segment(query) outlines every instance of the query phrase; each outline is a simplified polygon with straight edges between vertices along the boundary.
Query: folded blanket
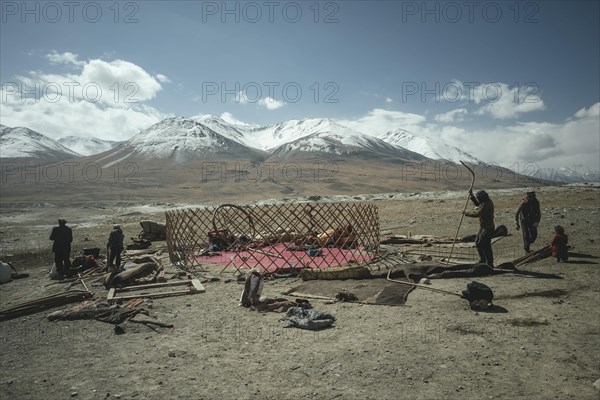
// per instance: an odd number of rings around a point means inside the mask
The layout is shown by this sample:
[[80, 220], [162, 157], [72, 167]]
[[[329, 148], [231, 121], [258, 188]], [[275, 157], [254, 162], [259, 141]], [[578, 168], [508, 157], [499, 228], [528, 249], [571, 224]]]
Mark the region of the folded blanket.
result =
[[301, 329], [314, 330], [319, 330], [331, 326], [336, 319], [333, 315], [312, 309], [307, 309], [300, 307], [293, 307], [288, 309], [286, 318], [284, 323], [284, 327], [296, 327]]

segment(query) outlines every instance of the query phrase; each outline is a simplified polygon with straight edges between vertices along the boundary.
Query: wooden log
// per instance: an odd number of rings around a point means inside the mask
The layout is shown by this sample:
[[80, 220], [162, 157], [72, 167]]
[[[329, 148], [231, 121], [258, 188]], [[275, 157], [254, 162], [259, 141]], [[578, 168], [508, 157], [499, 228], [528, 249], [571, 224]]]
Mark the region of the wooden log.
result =
[[169, 292], [149, 293], [143, 293], [136, 295], [131, 295], [114, 297], [110, 300], [125, 300], [141, 298], [153, 298], [166, 297], [182, 295], [187, 294], [192, 294], [196, 291], [192, 291], [190, 287], [189, 289], [178, 291]]
[[36, 313], [52, 308], [89, 299], [93, 297], [93, 293], [86, 291], [69, 291], [71, 292], [61, 293], [38, 299], [15, 306], [11, 308], [0, 311], [0, 321], [2, 321]]
[[157, 283], [137, 285], [129, 286], [116, 289], [120, 292], [135, 290], [147, 289], [152, 288], [158, 288], [162, 287], [177, 286], [190, 284], [193, 282], [190, 280], [180, 280], [172, 282]]
[[425, 285], [408, 282], [390, 279], [390, 275], [391, 271], [392, 270], [388, 271], [387, 279], [388, 281], [398, 283], [415, 287], [425, 289], [436, 292], [447, 294], [449, 294], [461, 297], [462, 295], [457, 293], [441, 289], [433, 288]]
[[530, 263], [549, 256], [551, 253], [551, 246], [547, 245], [537, 250], [527, 254], [513, 261], [514, 266]]
[[[182, 281], [161, 283], [132, 286], [121, 288], [110, 288], [107, 298], [108, 301], [130, 299], [147, 298], [168, 297], [172, 295], [174, 296], [184, 294], [205, 293], [205, 289], [199, 280], [195, 279]], [[175, 286], [181, 286], [184, 285], [190, 285], [184, 290], [169, 292], [149, 293], [145, 293], [123, 296], [117, 296], [118, 292], [123, 291], [130, 291], [144, 289], [151, 289]]]
[[291, 292], [287, 293], [283, 292], [282, 294], [284, 295], [288, 295], [294, 297], [304, 298], [313, 299], [326, 300], [337, 301], [336, 298], [332, 297], [323, 296], [306, 294], [297, 292]]

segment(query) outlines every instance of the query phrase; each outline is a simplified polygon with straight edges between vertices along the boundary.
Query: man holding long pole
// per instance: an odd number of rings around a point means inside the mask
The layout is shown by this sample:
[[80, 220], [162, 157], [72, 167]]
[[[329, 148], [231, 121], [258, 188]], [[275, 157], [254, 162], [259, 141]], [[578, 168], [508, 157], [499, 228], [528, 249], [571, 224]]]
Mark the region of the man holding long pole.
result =
[[471, 188], [469, 194], [471, 200], [476, 207], [474, 211], [463, 211], [464, 216], [479, 218], [480, 228], [476, 240], [476, 247], [480, 258], [479, 263], [484, 263], [493, 268], [493, 255], [491, 242], [495, 228], [494, 219], [494, 205], [489, 196], [484, 190], [480, 190], [474, 196], [472, 190]]

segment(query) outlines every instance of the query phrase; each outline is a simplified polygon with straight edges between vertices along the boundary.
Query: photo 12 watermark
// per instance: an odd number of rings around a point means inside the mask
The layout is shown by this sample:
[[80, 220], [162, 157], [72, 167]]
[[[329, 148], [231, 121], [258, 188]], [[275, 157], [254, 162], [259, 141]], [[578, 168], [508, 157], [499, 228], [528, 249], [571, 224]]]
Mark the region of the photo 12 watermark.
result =
[[292, 327], [284, 327], [284, 323], [274, 323], [272, 324], [263, 322], [249, 323], [235, 322], [211, 323], [203, 323], [200, 327], [199, 331], [201, 340], [205, 342], [221, 342], [244, 343], [287, 342], [291, 340], [308, 340], [312, 342], [328, 341], [332, 341], [336, 340], [338, 333], [337, 329], [333, 328], [318, 330], [305, 330]]
[[216, 162], [203, 162], [200, 168], [200, 182], [204, 183], [211, 182], [232, 183], [249, 182], [253, 183], [264, 182], [271, 182], [285, 184], [292, 184], [302, 182], [331, 182], [340, 171], [340, 167], [338, 163], [332, 162], [318, 162], [310, 164], [294, 163], [280, 163], [274, 162], [258, 164], [236, 162], [238, 163]]
[[2, 98], [0, 99], [2, 103], [14, 102], [27, 103], [36, 103], [40, 102], [57, 103], [62, 101], [66, 101], [72, 103], [83, 101], [91, 103], [114, 103], [135, 104], [140, 101], [136, 96], [140, 90], [139, 85], [135, 82], [114, 82], [108, 85], [95, 82], [88, 82], [82, 83], [75, 81], [51, 82], [13, 82], [2, 82]]
[[88, 23], [93, 24], [106, 21], [114, 23], [124, 23], [131, 24], [139, 22], [140, 2], [125, 1], [1, 1], [0, 5], [2, 23], [9, 23], [13, 22], [24, 23]]
[[495, 24], [505, 20], [513, 22], [511, 23], [534, 24], [539, 23], [540, 7], [539, 2], [522, 1], [410, 1], [401, 1], [401, 23], [415, 22], [424, 23], [445, 23], [449, 24], [464, 23], [482, 23]]
[[[468, 182], [471, 178], [471, 173], [465, 167], [453, 162], [445, 161], [437, 162], [410, 162], [404, 163], [398, 167], [398, 180], [403, 182], [410, 181], [421, 181], [444, 182], [448, 184], [459, 182]], [[470, 163], [470, 167], [478, 179], [483, 179], [483, 182], [507, 182], [520, 183], [536, 178], [540, 168], [536, 163], [530, 162], [526, 162], [520, 163], [516, 162], [509, 166], [502, 166], [496, 163], [480, 163]]]
[[304, 21], [315, 23], [332, 24], [339, 22], [340, 2], [326, 1], [203, 1], [201, 5], [201, 23], [217, 22], [222, 23], [267, 23], [271, 24], [282, 23], [294, 24]]
[[469, 322], [458, 325], [425, 320], [409, 323], [401, 323], [397, 330], [401, 342], [406, 343], [415, 342], [436, 344], [437, 343], [451, 343], [455, 342], [457, 336], [466, 337], [473, 341], [480, 340], [488, 341], [492, 339], [506, 341], [513, 341], [517, 344], [520, 337], [525, 335], [530, 336], [536, 334], [535, 329], [526, 329], [517, 325], [506, 325]]
[[401, 99], [402, 103], [406, 103], [410, 101], [425, 103], [429, 102], [440, 103], [455, 103], [459, 102], [463, 103], [496, 103], [508, 96], [509, 100], [515, 103], [538, 103], [542, 101], [539, 96], [540, 90], [536, 82], [524, 82], [526, 83], [514, 82], [511, 86], [495, 82], [488, 83], [476, 82], [460, 82], [454, 81], [444, 82], [404, 81], [401, 85]]
[[332, 81], [324, 82], [312, 82], [307, 85], [292, 81], [282, 82], [273, 81], [259, 82], [213, 82], [202, 82], [201, 87], [201, 95], [197, 99], [204, 103], [212, 101], [217, 101], [223, 103], [232, 102], [240, 104], [255, 104], [264, 105], [268, 108], [276, 108], [280, 105], [291, 103], [296, 103], [304, 99], [316, 103], [339, 103], [338, 95], [340, 88], [338, 84]]
[[66, 161], [58, 163], [46, 163], [4, 162], [0, 162], [0, 179], [3, 184], [28, 184], [32, 183], [37, 184], [43, 183], [58, 184], [76, 184], [84, 182], [89, 183], [112, 183], [116, 184], [133, 183], [138, 181], [137, 175], [140, 169], [138, 164], [134, 162], [113, 163], [102, 166], [95, 162]]

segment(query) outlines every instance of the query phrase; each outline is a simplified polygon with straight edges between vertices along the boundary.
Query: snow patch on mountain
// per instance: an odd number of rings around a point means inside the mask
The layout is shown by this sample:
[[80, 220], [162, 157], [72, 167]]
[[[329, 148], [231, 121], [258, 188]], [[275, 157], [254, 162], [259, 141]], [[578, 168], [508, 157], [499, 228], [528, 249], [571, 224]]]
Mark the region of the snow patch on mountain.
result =
[[573, 165], [575, 166], [556, 168], [540, 168], [531, 175], [530, 176], [534, 178], [542, 179], [556, 182], [571, 183], [600, 182], [600, 170], [593, 170], [582, 165]]
[[93, 137], [66, 136], [59, 139], [56, 141], [69, 149], [79, 154], [86, 156], [97, 154], [110, 150], [122, 143], [118, 141], [109, 141]]
[[291, 120], [271, 125], [246, 130], [245, 138], [244, 142], [249, 146], [261, 149], [267, 151], [271, 151], [283, 145], [314, 134], [323, 133], [337, 134], [343, 136], [347, 134], [350, 136], [354, 131], [329, 119], [304, 119], [302, 120]]
[[318, 124], [315, 126], [322, 127], [322, 131], [308, 135], [282, 145], [277, 148], [273, 151], [273, 156], [283, 156], [295, 151], [319, 153], [327, 153], [340, 156], [368, 152], [390, 155], [404, 158], [417, 159], [425, 158], [408, 150], [390, 144], [380, 139], [351, 129], [328, 120], [326, 124]]
[[251, 126], [241, 125], [236, 126], [236, 125], [226, 121], [220, 117], [208, 114], [206, 115], [199, 115], [189, 118], [209, 128], [220, 135], [231, 140], [241, 143], [245, 143], [245, 130]]
[[427, 137], [414, 134], [406, 130], [400, 128], [394, 131], [390, 131], [378, 137], [390, 144], [404, 148], [420, 154], [431, 159], [445, 160], [457, 163], [463, 161], [473, 163], [482, 163], [482, 161], [468, 153], [456, 147], [451, 146], [439, 140], [435, 140]]
[[46, 136], [25, 127], [18, 127], [12, 128], [4, 125], [0, 125], [0, 158], [32, 158], [41, 159], [66, 159], [78, 156], [79, 154], [71, 150], [54, 140]]

